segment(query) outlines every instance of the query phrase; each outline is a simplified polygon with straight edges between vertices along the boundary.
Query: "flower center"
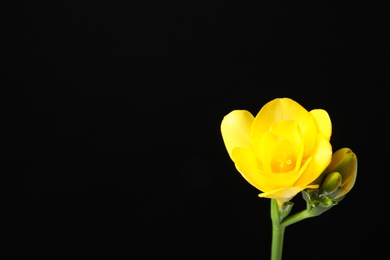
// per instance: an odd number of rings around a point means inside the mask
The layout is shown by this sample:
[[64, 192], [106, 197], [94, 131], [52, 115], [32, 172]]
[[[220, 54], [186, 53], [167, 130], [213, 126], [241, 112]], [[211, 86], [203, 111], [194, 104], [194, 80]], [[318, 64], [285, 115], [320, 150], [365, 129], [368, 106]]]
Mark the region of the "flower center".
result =
[[275, 154], [274, 159], [271, 166], [272, 170], [274, 173], [278, 173], [287, 172], [293, 170], [295, 166], [293, 162], [295, 162], [295, 158], [293, 154], [289, 151], [283, 150], [277, 152], [279, 153]]

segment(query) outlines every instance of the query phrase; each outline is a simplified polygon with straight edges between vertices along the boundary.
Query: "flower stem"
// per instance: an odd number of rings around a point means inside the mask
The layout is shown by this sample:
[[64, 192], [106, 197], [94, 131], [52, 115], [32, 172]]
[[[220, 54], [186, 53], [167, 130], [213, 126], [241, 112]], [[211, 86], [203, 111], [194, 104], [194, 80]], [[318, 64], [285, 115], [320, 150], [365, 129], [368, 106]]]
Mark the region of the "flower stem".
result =
[[281, 260], [282, 258], [283, 245], [284, 239], [284, 235], [285, 227], [281, 226], [277, 226], [273, 224], [272, 235], [272, 237], [271, 260]]
[[272, 235], [271, 256], [271, 260], [282, 260], [282, 256], [284, 239], [284, 235], [286, 227], [290, 225], [300, 221], [304, 219], [316, 216], [313, 212], [309, 210], [309, 208], [294, 214], [290, 216], [282, 217], [286, 215], [285, 209], [283, 205], [279, 205], [276, 199], [271, 199], [271, 209], [272, 231]]
[[304, 210], [288, 217], [281, 222], [283, 223], [279, 224], [284, 227], [284, 228], [290, 225], [300, 221], [307, 218], [314, 217], [314, 215], [310, 214], [310, 213], [307, 209], [305, 210]]
[[275, 199], [271, 199], [271, 209], [272, 231], [272, 235], [271, 256], [271, 260], [281, 260], [282, 258], [283, 244], [284, 240], [284, 236], [285, 226], [281, 225], [280, 224], [281, 220], [280, 215], [279, 206], [276, 200]]

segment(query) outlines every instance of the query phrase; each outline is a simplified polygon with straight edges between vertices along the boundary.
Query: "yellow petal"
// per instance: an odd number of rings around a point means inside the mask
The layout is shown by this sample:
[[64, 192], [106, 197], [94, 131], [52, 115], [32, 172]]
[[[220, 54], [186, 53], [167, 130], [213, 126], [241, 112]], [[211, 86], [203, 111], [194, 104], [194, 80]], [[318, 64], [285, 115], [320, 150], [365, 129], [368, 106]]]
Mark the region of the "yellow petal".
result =
[[277, 98], [264, 105], [254, 119], [250, 135], [253, 142], [256, 143], [264, 133], [269, 131], [272, 125], [283, 120], [295, 120], [297, 123], [300, 129], [304, 144], [304, 158], [309, 157], [315, 147], [318, 128], [313, 116], [303, 107], [295, 101], [289, 98]]
[[303, 190], [307, 188], [311, 188], [313, 189], [318, 188], [319, 185], [309, 185], [305, 186], [297, 186], [285, 188], [278, 189], [268, 192], [266, 192], [259, 194], [259, 197], [267, 198], [276, 199], [281, 202], [285, 202], [290, 200], [297, 194]]
[[310, 113], [314, 118], [317, 124], [319, 132], [323, 134], [324, 136], [328, 138], [328, 140], [330, 139], [332, 132], [332, 127], [331, 120], [328, 113], [325, 110], [321, 109], [313, 109], [315, 110], [311, 110]]
[[234, 110], [228, 114], [224, 117], [221, 123], [221, 131], [223, 140], [228, 153], [232, 159], [232, 152], [235, 147], [245, 147], [249, 148], [252, 146], [250, 140], [250, 131], [254, 119], [253, 115], [249, 112], [245, 110]]
[[253, 186], [258, 189], [262, 191], [267, 190], [267, 187], [263, 184], [265, 184], [264, 178], [262, 177], [261, 172], [262, 167], [259, 161], [252, 150], [242, 147], [238, 147], [233, 149], [232, 154], [232, 159], [234, 162], [237, 169], [241, 174], [244, 178], [247, 181]]
[[317, 140], [317, 145], [314, 151], [310, 161], [295, 184], [295, 186], [302, 186], [307, 185], [311, 183], [316, 180], [327, 167], [330, 163], [332, 158], [332, 147], [327, 137], [320, 133], [319, 132]]

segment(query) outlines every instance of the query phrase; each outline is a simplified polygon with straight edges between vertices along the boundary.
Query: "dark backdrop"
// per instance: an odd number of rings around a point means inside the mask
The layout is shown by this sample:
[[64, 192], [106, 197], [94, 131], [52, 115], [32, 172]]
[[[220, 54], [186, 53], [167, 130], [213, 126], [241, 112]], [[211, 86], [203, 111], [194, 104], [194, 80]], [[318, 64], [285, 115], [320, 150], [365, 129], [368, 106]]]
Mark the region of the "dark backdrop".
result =
[[[0, 97], [0, 128], [2, 220], [1, 235], [7, 240], [3, 247], [17, 256], [25, 255], [56, 259], [74, 256], [137, 259], [164, 257], [183, 259], [216, 258], [269, 259], [271, 236], [268, 199], [257, 198], [258, 192], [241, 177], [228, 157], [219, 129], [223, 116], [235, 109], [245, 109], [255, 114], [267, 102], [277, 97], [291, 97], [308, 109], [321, 108], [328, 110], [333, 124], [332, 144], [335, 150], [347, 146], [357, 154], [359, 165], [356, 186], [341, 203], [319, 217], [306, 220], [287, 228], [284, 249], [285, 259], [344, 259], [352, 254], [382, 255], [388, 240], [386, 221], [388, 161], [388, 68], [387, 13], [384, 6], [351, 4], [344, 1], [256, 1], [143, 1], [19, 1], [14, 6], [1, 8], [4, 19], [2, 58], [2, 79]], [[294, 197], [296, 211], [303, 206], [301, 196]]]

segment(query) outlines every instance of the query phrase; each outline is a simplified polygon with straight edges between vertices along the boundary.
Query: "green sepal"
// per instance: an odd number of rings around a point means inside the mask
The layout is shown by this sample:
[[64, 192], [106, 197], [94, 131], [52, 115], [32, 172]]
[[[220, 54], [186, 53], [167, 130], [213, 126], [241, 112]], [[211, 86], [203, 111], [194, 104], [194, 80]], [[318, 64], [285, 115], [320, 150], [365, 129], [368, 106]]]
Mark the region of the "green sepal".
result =
[[340, 200], [337, 200], [328, 195], [320, 194], [320, 192], [317, 188], [316, 190], [303, 190], [302, 193], [303, 198], [306, 202], [307, 209], [306, 209], [310, 216], [317, 216], [327, 211], [334, 206], [337, 205]]
[[291, 211], [294, 204], [294, 203], [290, 201], [283, 203], [283, 206], [279, 207], [279, 222], [281, 222], [285, 217], [289, 215]]

